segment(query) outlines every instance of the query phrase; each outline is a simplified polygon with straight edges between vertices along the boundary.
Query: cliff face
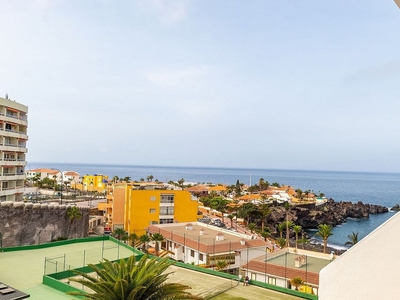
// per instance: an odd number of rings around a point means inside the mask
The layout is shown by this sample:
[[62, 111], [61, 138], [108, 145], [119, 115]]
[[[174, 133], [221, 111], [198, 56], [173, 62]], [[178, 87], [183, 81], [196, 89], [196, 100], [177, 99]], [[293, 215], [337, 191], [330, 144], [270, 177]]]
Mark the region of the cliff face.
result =
[[[303, 206], [299, 205], [291, 208], [289, 212], [289, 220], [293, 222], [297, 225], [301, 225], [303, 229], [317, 229], [319, 224], [328, 224], [332, 226], [336, 226], [345, 222], [347, 218], [368, 218], [370, 214], [375, 214], [388, 212], [388, 208], [383, 206], [367, 204], [360, 202], [356, 203], [348, 202], [335, 202], [332, 198], [325, 203], [326, 204], [320, 206], [308, 205]], [[268, 224], [276, 224], [285, 221], [286, 211], [281, 207], [274, 207], [273, 211], [268, 219]]]
[[17, 202], [2, 202], [0, 205], [0, 247], [7, 247], [29, 245], [39, 244], [52, 241], [62, 237], [75, 238], [87, 236], [89, 224], [89, 210], [85, 208], [81, 208], [82, 218], [71, 221], [67, 215], [67, 205], [61, 205], [37, 204]]

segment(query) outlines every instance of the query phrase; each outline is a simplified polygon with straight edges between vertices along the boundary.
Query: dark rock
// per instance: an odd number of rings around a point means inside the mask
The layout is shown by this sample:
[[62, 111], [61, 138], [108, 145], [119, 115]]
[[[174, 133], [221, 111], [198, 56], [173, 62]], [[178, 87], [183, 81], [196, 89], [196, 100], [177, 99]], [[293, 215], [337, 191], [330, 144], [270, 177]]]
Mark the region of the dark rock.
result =
[[400, 211], [400, 205], [398, 204], [394, 205], [391, 209], [391, 211]]

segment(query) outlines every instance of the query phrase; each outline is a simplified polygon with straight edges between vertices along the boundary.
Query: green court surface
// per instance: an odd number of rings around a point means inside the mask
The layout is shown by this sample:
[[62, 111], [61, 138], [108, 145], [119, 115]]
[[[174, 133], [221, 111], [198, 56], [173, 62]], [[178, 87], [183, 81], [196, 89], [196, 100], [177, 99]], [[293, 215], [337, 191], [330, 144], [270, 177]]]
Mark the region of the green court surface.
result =
[[[25, 250], [5, 252], [0, 252], [0, 281], [8, 284], [32, 296], [28, 299], [37, 300], [50, 299], [52, 300], [75, 299], [75, 298], [55, 289], [42, 284], [42, 277], [44, 273], [49, 274], [79, 267], [92, 263], [97, 264], [103, 257], [110, 260], [114, 260], [132, 255], [132, 250], [126, 248], [111, 240], [103, 241], [90, 241], [32, 250]], [[182, 268], [175, 266], [171, 266], [169, 270], [173, 272], [169, 277], [168, 281], [181, 283], [191, 287], [191, 293], [208, 298], [212, 295], [219, 294], [211, 299], [217, 300], [270, 299], [299, 299], [299, 298], [254, 286], [244, 286], [231, 279], [227, 279]]]

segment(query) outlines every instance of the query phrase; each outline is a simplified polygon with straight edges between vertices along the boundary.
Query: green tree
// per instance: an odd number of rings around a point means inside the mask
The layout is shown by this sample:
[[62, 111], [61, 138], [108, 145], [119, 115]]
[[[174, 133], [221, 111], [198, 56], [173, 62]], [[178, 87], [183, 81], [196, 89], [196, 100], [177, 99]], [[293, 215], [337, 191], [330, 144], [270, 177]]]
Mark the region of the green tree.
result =
[[66, 211], [67, 216], [69, 219], [70, 220], [68, 230], [68, 237], [70, 233], [70, 231], [71, 229], [75, 221], [75, 220], [80, 219], [82, 218], [82, 214], [79, 208], [75, 206], [69, 206]]
[[286, 244], [286, 239], [280, 237], [280, 239], [279, 237], [276, 241], [278, 245], [282, 248], [284, 248]]
[[286, 237], [287, 245], [285, 246], [289, 247], [289, 240], [290, 234], [289, 229], [291, 224], [293, 227], [293, 223], [289, 223], [289, 215], [290, 205], [288, 201], [287, 200], [284, 204], [285, 213], [286, 217]]
[[348, 240], [345, 244], [345, 246], [351, 246], [349, 247], [353, 246], [358, 243], [358, 233], [356, 233], [352, 232], [352, 233], [348, 235], [349, 241]]
[[121, 240], [121, 239], [125, 234], [126, 236], [126, 232], [123, 228], [119, 227], [115, 229], [113, 233], [114, 233], [115, 236], [116, 234], [117, 239], [120, 240]]
[[298, 236], [299, 234], [302, 230], [302, 226], [298, 225], [294, 225], [293, 227], [293, 231], [294, 231], [296, 236], [296, 240], [295, 245], [297, 251], [298, 243]]
[[129, 235], [129, 239], [131, 242], [131, 246], [134, 247], [139, 238], [137, 234], [135, 233], [133, 233]]
[[266, 204], [261, 204], [259, 207], [259, 211], [261, 212], [262, 216], [261, 230], [263, 233], [267, 217], [271, 214], [272, 210], [271, 211], [270, 205]]
[[155, 241], [155, 253], [157, 257], [159, 254], [159, 250], [160, 246], [159, 244], [165, 240], [164, 236], [163, 235], [159, 233], [156, 233], [152, 235], [151, 239], [154, 243]]
[[285, 230], [286, 226], [286, 222], [282, 222], [277, 225], [277, 229], [279, 232], [280, 238], [283, 238], [283, 231]]
[[265, 241], [266, 239], [266, 238], [270, 236], [271, 232], [270, 228], [269, 227], [265, 227], [263, 231], [261, 231], [261, 235], [264, 239]]
[[334, 234], [332, 233], [333, 227], [327, 224], [321, 224], [318, 226], [318, 230], [316, 234], [316, 235], [321, 237], [323, 239], [324, 245], [324, 250], [323, 248], [324, 253], [326, 253], [327, 243], [328, 238]]
[[177, 181], [180, 187], [183, 188], [183, 183], [184, 185], [185, 180], [186, 179], [182, 178], [181, 179]]
[[70, 278], [70, 280], [79, 283], [93, 291], [93, 293], [88, 293], [84, 291], [78, 291], [68, 292], [69, 295], [85, 297], [85, 299], [106, 300], [159, 300], [182, 299], [203, 299], [186, 292], [191, 287], [177, 283], [166, 283], [168, 276], [173, 272], [166, 272], [167, 268], [172, 264], [165, 258], [160, 260], [154, 259], [149, 259], [147, 255], [144, 255], [137, 264], [133, 255], [126, 262], [123, 258], [118, 262], [111, 262], [105, 258], [98, 268], [95, 264], [89, 264], [89, 266], [96, 274], [93, 276], [83, 272], [75, 270], [73, 272], [77, 275], [84, 278]]
[[144, 234], [140, 236], [139, 239], [142, 244], [142, 250], [143, 252], [147, 252], [147, 243], [150, 242], [150, 239], [148, 235], [146, 234]]
[[252, 235], [253, 233], [256, 228], [257, 227], [255, 223], [252, 223], [248, 224], [248, 228], [250, 231]]
[[226, 217], [230, 220], [230, 228], [232, 228], [233, 220], [235, 216], [233, 215], [235, 214], [230, 214]]
[[227, 261], [225, 260], [217, 260], [215, 267], [218, 271], [221, 271], [225, 269], [228, 265]]
[[298, 276], [293, 278], [290, 281], [291, 284], [295, 286], [295, 290], [298, 291], [300, 286], [304, 284], [304, 282], [302, 278]]

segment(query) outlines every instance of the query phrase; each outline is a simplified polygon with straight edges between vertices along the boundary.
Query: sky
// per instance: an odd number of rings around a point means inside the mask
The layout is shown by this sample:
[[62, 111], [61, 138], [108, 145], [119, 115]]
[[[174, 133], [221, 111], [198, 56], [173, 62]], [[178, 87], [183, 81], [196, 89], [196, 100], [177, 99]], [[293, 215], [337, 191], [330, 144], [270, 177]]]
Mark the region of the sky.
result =
[[393, 0], [337, 1], [279, 1], [191, 0], [103, 1], [14, 0], [0, 2], [0, 97], [8, 93], [10, 98], [28, 106], [28, 162], [49, 162], [173, 166], [322, 170], [389, 172], [400, 172], [400, 11]]

